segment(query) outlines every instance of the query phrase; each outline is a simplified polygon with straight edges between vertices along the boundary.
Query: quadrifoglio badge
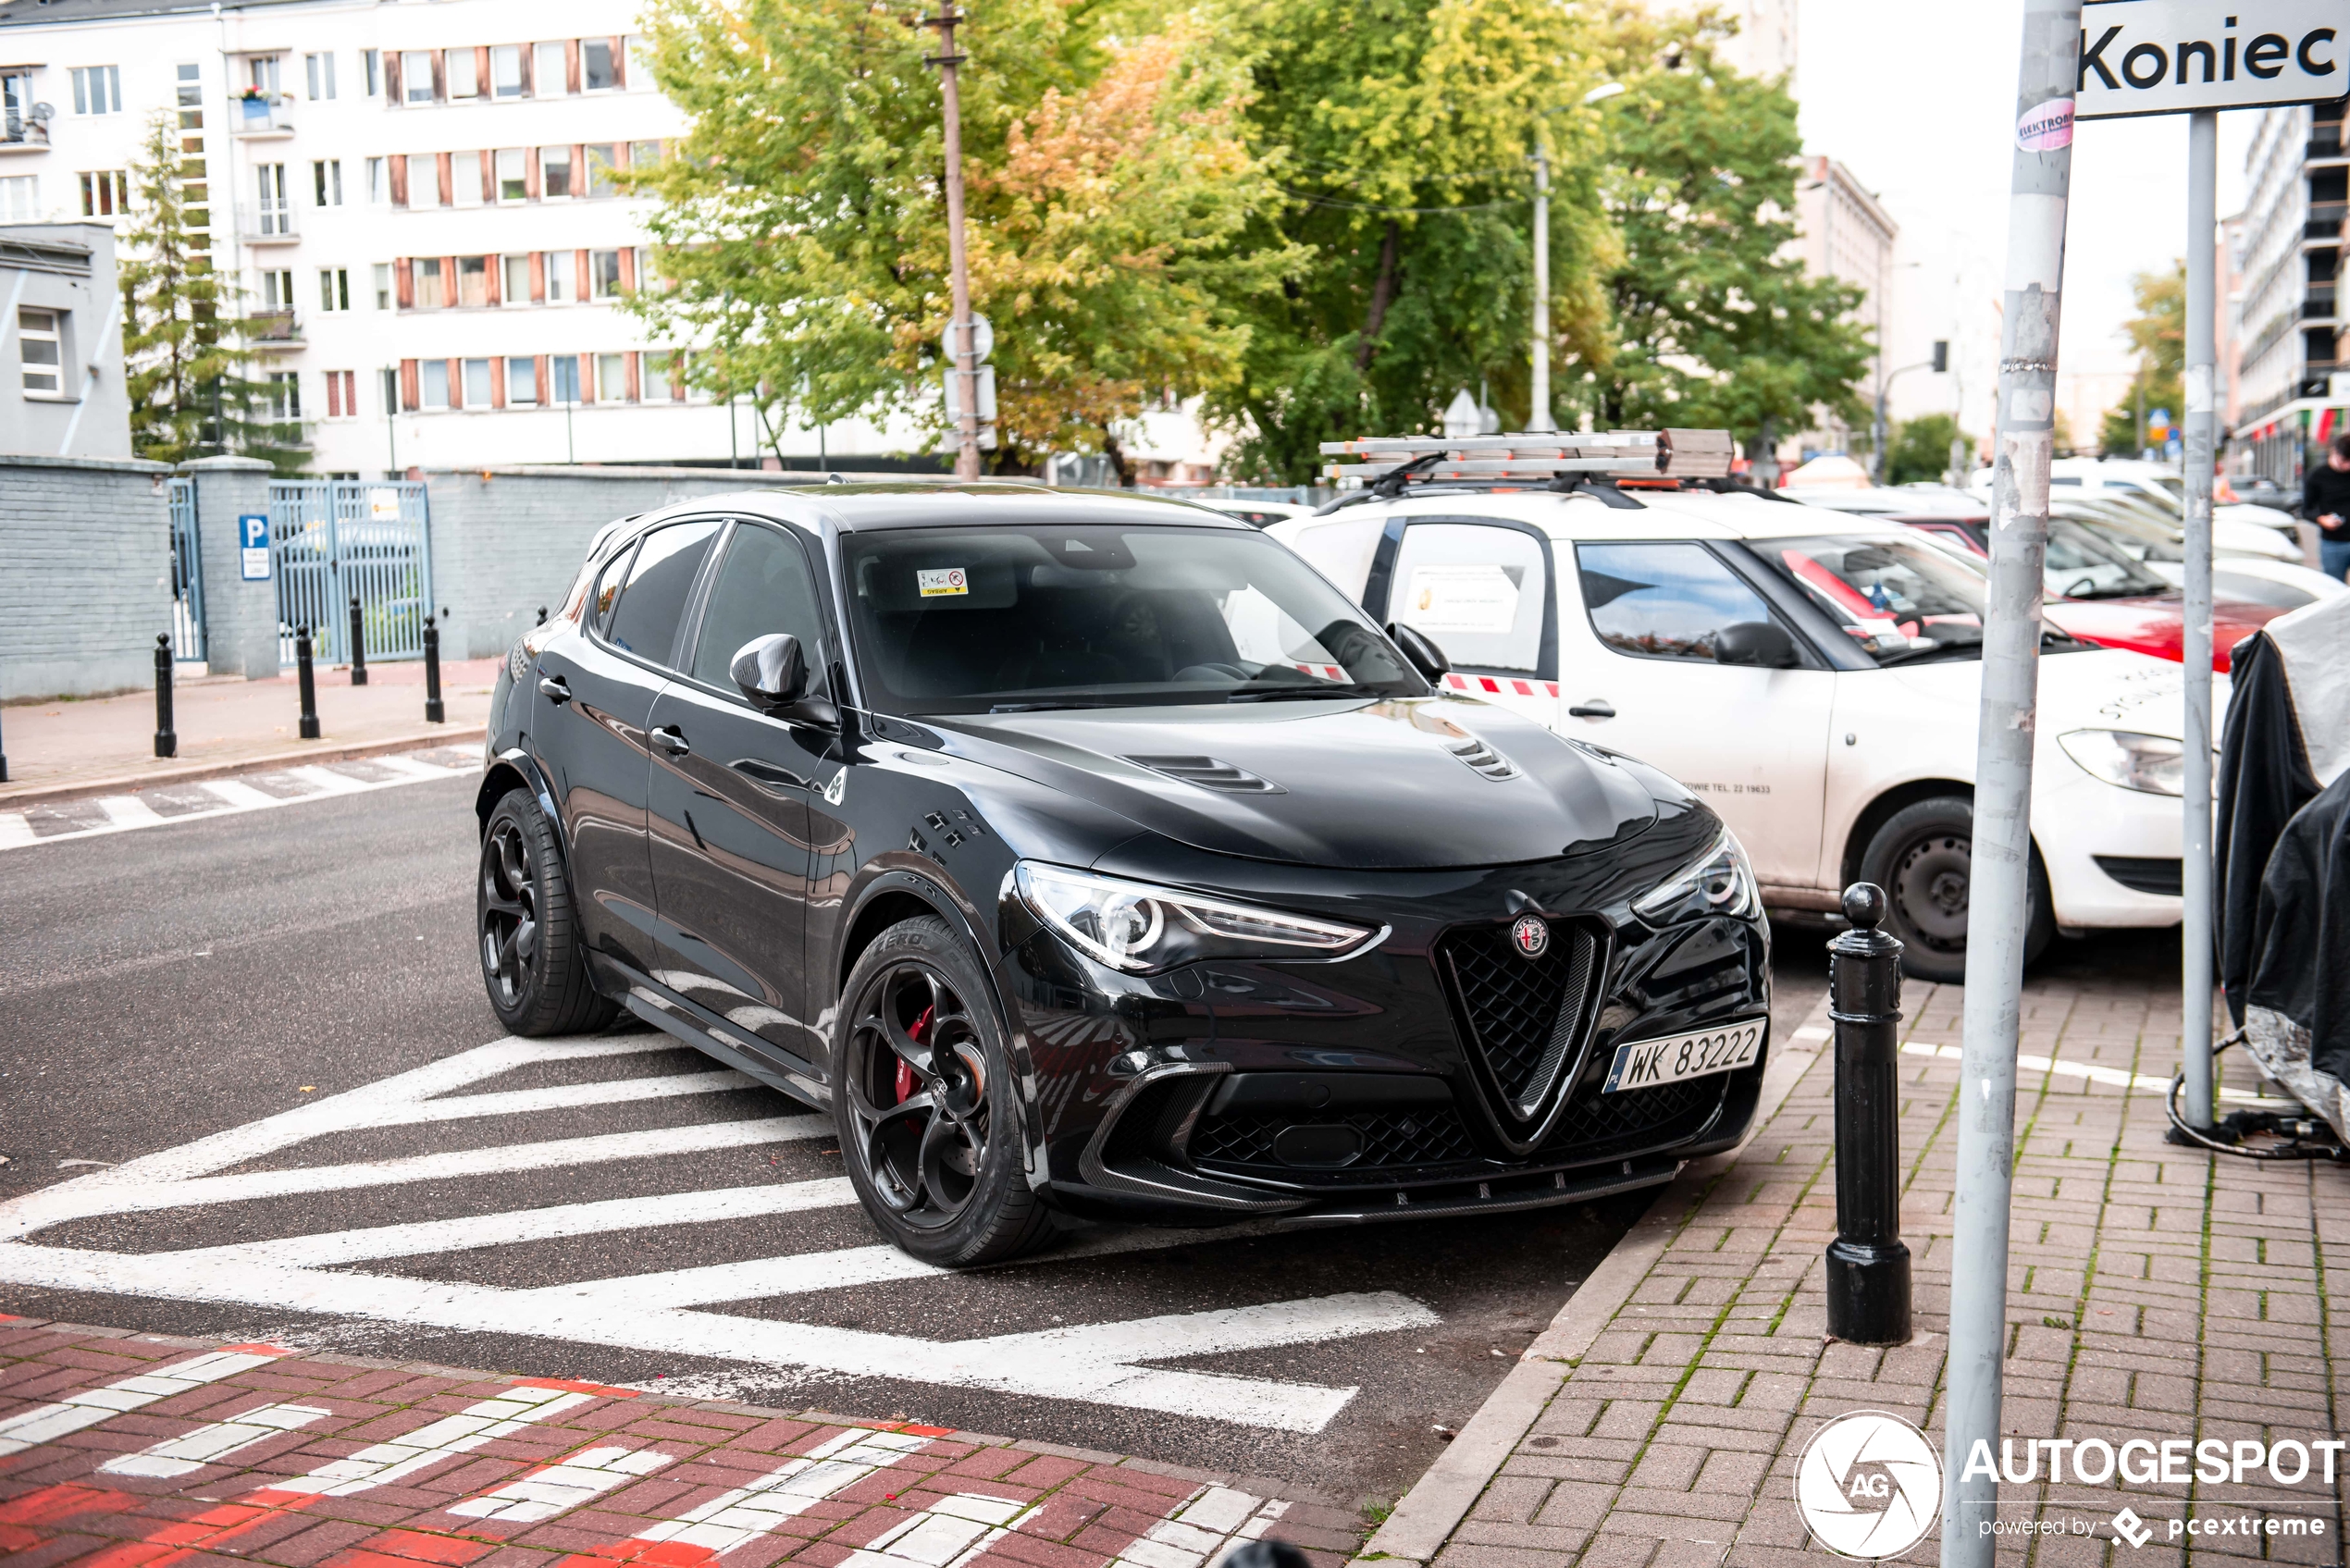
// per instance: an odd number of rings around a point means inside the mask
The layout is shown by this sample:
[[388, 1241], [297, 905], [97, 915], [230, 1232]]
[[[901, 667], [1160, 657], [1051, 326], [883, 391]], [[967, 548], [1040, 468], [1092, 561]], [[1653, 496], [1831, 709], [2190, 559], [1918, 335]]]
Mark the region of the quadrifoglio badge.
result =
[[[2264, 1555], [2258, 1537], [2325, 1537], [2333, 1535], [2332, 1497], [2338, 1466], [2350, 1439], [2239, 1439], [2116, 1436], [2059, 1438], [2005, 1438], [1996, 1456], [1989, 1442], [1977, 1440], [1957, 1478], [2032, 1488], [2033, 1495], [1986, 1509], [1967, 1525], [1982, 1537], [2084, 1537], [2115, 1540], [2134, 1549], [2153, 1544], [2235, 1537], [2244, 1555]], [[1812, 1434], [1794, 1478], [1797, 1507], [1816, 1541], [1837, 1556], [1872, 1561], [1901, 1555], [1939, 1527], [1944, 1509], [1944, 1471], [1934, 1444], [1916, 1426], [1887, 1412], [1860, 1411], [1835, 1418]], [[2191, 1482], [2197, 1488], [2192, 1501], [2173, 1491], [2144, 1500], [2154, 1516], [2141, 1517], [2128, 1488], [2181, 1488]], [[2220, 1488], [2257, 1485], [2264, 1489], [2259, 1506], [2230, 1505]], [[2275, 1488], [2311, 1488], [2306, 1509], [2277, 1501]]]

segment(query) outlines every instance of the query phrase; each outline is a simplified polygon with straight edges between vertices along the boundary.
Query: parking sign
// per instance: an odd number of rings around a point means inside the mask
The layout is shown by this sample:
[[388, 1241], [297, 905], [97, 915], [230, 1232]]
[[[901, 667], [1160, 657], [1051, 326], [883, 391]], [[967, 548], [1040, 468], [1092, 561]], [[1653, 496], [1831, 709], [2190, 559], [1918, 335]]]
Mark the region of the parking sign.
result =
[[266, 514], [241, 514], [238, 520], [240, 528], [241, 576], [244, 581], [268, 581], [272, 575], [269, 517]]

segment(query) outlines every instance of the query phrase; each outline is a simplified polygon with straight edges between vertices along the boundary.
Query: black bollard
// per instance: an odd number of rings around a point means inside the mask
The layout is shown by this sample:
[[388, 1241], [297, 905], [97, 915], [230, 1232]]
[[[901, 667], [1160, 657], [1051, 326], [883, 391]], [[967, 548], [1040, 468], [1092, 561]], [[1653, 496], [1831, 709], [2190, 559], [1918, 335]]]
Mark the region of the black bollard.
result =
[[439, 631], [433, 617], [427, 615], [424, 620], [423, 643], [427, 690], [425, 715], [427, 722], [437, 723], [445, 722], [445, 710], [441, 692], [439, 656]]
[[1841, 905], [1851, 928], [1830, 943], [1830, 1010], [1836, 1043], [1836, 1158], [1837, 1237], [1826, 1249], [1827, 1333], [1834, 1339], [1864, 1345], [1901, 1345], [1911, 1339], [1911, 1253], [1900, 1239], [1898, 1042], [1900, 942], [1876, 930], [1887, 910], [1886, 894], [1874, 884], [1860, 883], [1846, 889]]
[[360, 599], [355, 595], [351, 598], [349, 610], [351, 651], [350, 667], [352, 686], [367, 685], [363, 613]]
[[302, 739], [320, 739], [321, 730], [316, 709], [315, 675], [311, 630], [306, 624], [297, 627], [295, 640], [298, 684], [301, 707], [299, 735]]
[[545, 624], [548, 611], [546, 607], [537, 607], [537, 624]]
[[176, 757], [177, 740], [174, 725], [174, 667], [168, 634], [157, 634], [155, 655], [156, 726], [154, 743], [155, 757], [167, 759]]

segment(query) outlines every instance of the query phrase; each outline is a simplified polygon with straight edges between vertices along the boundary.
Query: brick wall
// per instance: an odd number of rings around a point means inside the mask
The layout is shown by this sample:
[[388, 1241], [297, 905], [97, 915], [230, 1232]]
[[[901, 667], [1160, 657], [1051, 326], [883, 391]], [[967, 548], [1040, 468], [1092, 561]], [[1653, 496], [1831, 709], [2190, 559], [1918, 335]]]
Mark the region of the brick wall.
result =
[[164, 465], [140, 461], [0, 455], [0, 544], [6, 545], [5, 570], [0, 570], [0, 698], [87, 694], [150, 685], [155, 637], [171, 628], [169, 525]]

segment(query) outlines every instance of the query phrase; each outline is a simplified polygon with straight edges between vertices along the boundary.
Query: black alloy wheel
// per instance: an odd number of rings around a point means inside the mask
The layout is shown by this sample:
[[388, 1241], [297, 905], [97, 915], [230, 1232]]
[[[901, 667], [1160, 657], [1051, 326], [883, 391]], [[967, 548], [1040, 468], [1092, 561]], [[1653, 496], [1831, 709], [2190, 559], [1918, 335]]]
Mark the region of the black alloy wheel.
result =
[[[1948, 796], [1914, 803], [1894, 813], [1874, 832], [1861, 859], [1860, 880], [1876, 883], [1887, 894], [1887, 915], [1884, 929], [1903, 943], [1902, 966], [1908, 976], [1941, 983], [1963, 981], [1971, 900], [1973, 812], [1970, 799]], [[2031, 870], [2024, 955], [2026, 964], [2039, 957], [2055, 932], [2045, 872], [2035, 851]]]
[[541, 1036], [597, 1031], [611, 1024], [617, 1006], [593, 990], [578, 935], [572, 898], [550, 826], [530, 794], [519, 788], [505, 795], [484, 824], [476, 886], [476, 941], [489, 1000], [504, 1026], [518, 1035]]
[[1027, 1250], [1045, 1235], [1049, 1216], [1026, 1182], [1020, 1145], [1022, 1124], [985, 981], [976, 960], [941, 920], [927, 917], [899, 922], [875, 940], [852, 969], [836, 1029], [840, 1081], [835, 1109], [848, 1173], [868, 1214], [899, 1248], [926, 1260], [958, 1266], [996, 1261]]

